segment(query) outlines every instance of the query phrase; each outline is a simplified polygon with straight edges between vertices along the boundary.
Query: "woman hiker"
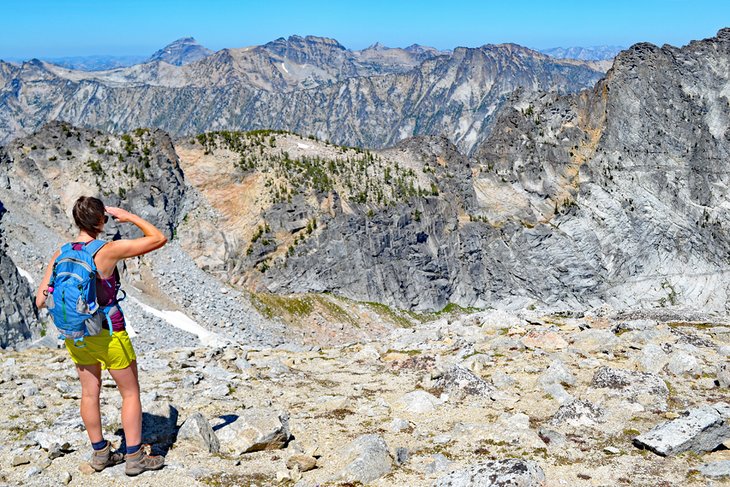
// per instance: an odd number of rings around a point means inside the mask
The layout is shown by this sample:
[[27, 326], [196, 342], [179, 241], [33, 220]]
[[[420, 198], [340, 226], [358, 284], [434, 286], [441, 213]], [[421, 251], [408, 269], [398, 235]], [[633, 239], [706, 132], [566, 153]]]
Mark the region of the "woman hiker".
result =
[[[67, 337], [65, 344], [75, 365], [82, 388], [80, 413], [93, 448], [93, 453], [90, 464], [97, 472], [125, 461], [125, 473], [131, 477], [148, 470], [158, 470], [164, 466], [164, 457], [150, 455], [142, 446], [142, 414], [136, 357], [131, 341], [125, 329], [125, 319], [119, 307], [110, 308], [116, 304], [119, 276], [116, 265], [120, 260], [145, 254], [163, 246], [168, 240], [155, 226], [138, 216], [119, 208], [105, 207], [102, 201], [93, 197], [79, 197], [73, 208], [73, 218], [80, 231], [71, 244], [72, 250], [81, 250], [100, 235], [108, 218], [107, 213], [121, 223], [127, 222], [134, 223], [145, 235], [135, 239], [123, 239], [105, 243], [97, 242], [91, 246], [103, 245], [95, 252], [93, 259], [97, 269], [96, 282], [97, 303], [108, 310], [108, 319], [101, 320], [105, 329], [96, 335], [84, 337], [82, 347]], [[112, 451], [111, 443], [103, 438], [100, 409], [101, 369], [107, 369], [116, 383], [122, 398], [121, 420], [126, 444], [126, 454]], [[36, 293], [36, 303], [39, 308], [46, 304], [54, 263], [62, 250], [57, 250], [53, 256]], [[108, 332], [110, 323], [113, 333]]]

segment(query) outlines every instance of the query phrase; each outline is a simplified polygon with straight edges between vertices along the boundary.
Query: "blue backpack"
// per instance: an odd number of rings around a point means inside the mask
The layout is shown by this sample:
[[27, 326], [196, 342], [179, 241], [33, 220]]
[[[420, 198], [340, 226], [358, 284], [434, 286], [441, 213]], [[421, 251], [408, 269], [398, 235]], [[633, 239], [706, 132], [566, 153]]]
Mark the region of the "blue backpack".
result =
[[102, 314], [109, 325], [109, 335], [113, 334], [110, 316], [111, 310], [118, 309], [115, 303], [101, 308], [97, 303], [96, 288], [97, 269], [94, 260], [94, 255], [107, 243], [99, 240], [93, 240], [83, 245], [80, 250], [74, 250], [72, 243], [65, 243], [55, 261], [49, 284], [46, 305], [60, 334], [58, 338], [74, 340], [74, 346], [84, 347], [83, 340], [85, 336], [97, 335], [102, 331]]

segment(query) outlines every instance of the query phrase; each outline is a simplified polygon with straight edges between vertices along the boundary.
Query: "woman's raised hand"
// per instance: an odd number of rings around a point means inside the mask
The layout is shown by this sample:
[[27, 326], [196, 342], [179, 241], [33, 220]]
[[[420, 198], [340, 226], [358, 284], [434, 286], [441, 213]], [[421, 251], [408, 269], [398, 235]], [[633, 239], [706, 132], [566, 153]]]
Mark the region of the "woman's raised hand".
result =
[[123, 209], [116, 207], [105, 206], [105, 211], [109, 214], [118, 222], [122, 223], [126, 222], [130, 222], [132, 217], [136, 216], [135, 215]]

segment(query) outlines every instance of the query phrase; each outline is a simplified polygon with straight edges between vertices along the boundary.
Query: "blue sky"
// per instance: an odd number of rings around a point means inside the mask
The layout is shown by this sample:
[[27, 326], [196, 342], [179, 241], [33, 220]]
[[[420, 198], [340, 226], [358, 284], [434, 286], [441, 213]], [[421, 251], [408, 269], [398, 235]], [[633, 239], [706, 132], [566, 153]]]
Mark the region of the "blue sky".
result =
[[683, 45], [691, 40], [713, 36], [722, 27], [730, 26], [730, 1], [640, 0], [567, 1], [487, 0], [440, 1], [428, 0], [367, 0], [333, 1], [311, 0], [206, 1], [102, 0], [4, 0], [0, 5], [0, 59], [100, 54], [149, 54], [177, 38], [191, 36], [210, 49], [261, 44], [279, 37], [311, 34], [335, 38], [348, 48], [361, 49], [377, 41], [389, 46], [402, 47], [416, 43], [447, 49], [462, 46], [474, 47], [489, 43], [513, 42], [534, 48], [605, 45], [628, 45], [642, 41]]

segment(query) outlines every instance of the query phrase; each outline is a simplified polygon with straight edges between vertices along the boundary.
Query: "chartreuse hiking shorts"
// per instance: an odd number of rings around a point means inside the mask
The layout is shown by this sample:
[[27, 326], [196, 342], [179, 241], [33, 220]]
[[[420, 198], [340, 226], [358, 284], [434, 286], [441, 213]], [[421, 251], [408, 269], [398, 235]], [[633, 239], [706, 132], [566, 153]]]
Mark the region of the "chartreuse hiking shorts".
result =
[[126, 331], [115, 332], [111, 335], [101, 335], [85, 337], [83, 341], [84, 347], [77, 347], [72, 339], [66, 339], [65, 342], [66, 347], [69, 352], [74, 363], [78, 365], [92, 365], [101, 364], [102, 369], [106, 369], [117, 370], [126, 368], [136, 359], [136, 355], [129, 337]]

